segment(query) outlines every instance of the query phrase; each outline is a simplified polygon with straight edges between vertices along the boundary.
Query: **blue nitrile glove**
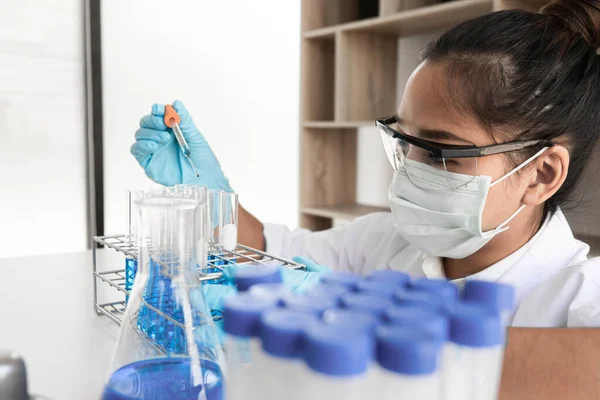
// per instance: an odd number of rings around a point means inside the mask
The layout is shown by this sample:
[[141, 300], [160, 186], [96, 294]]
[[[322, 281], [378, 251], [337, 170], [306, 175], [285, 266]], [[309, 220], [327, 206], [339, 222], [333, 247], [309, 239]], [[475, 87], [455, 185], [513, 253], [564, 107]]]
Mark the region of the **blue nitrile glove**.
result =
[[[224, 300], [233, 295], [237, 292], [234, 286], [215, 284], [203, 284], [201, 286], [204, 302], [203, 302], [197, 289], [192, 290], [190, 296], [190, 301], [193, 307], [198, 310], [204, 315], [222, 317]], [[198, 340], [203, 340], [210, 346], [214, 340], [208, 335], [206, 330], [198, 329], [198, 326], [195, 331]], [[223, 318], [219, 318], [214, 321], [217, 328], [218, 339], [222, 346], [224, 337], [223, 324]], [[199, 334], [203, 337], [198, 337]]]
[[140, 126], [135, 135], [136, 141], [131, 148], [131, 152], [151, 180], [166, 186], [172, 186], [176, 184], [195, 184], [213, 189], [221, 189], [229, 192], [233, 192], [228, 180], [224, 175], [217, 159], [206, 140], [196, 127], [191, 117], [181, 101], [175, 101], [172, 105], [179, 115], [181, 120], [179, 125], [191, 151], [191, 158], [201, 177], [197, 178], [188, 160], [183, 154], [171, 129], [166, 127], [163, 120], [164, 112], [164, 105], [155, 103], [152, 107], [152, 113], [143, 117], [140, 122]]

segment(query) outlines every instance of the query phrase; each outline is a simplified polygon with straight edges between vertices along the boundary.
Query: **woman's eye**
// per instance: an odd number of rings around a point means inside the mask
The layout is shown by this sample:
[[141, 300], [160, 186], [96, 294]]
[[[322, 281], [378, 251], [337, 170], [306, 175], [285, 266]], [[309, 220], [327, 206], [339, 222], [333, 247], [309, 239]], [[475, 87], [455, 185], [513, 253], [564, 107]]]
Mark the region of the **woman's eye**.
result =
[[443, 158], [439, 157], [432, 153], [429, 153], [429, 157], [432, 162], [437, 163], [443, 163]]

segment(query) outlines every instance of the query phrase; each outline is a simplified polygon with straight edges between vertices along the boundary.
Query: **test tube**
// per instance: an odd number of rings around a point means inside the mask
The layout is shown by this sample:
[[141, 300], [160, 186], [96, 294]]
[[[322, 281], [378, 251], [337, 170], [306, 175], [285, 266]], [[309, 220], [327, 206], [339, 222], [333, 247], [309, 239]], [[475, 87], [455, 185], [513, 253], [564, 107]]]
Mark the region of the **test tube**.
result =
[[510, 325], [512, 313], [514, 312], [515, 300], [515, 290], [513, 286], [508, 285], [495, 282], [476, 280], [467, 280], [463, 289], [462, 299], [467, 302], [473, 302], [487, 307], [500, 314], [504, 330]]
[[264, 380], [264, 376], [255, 363], [260, 357], [262, 352], [260, 338], [259, 340], [261, 314], [266, 310], [275, 306], [277, 302], [273, 299], [257, 297], [247, 293], [242, 293], [235, 296], [229, 297], [224, 304], [224, 321], [223, 326], [225, 334], [225, 345], [227, 372], [227, 378], [225, 382], [225, 399], [234, 400], [260, 398], [261, 391], [257, 383]]
[[222, 244], [223, 248], [228, 251], [233, 251], [237, 246], [238, 216], [238, 195], [235, 193], [222, 192], [222, 210], [221, 214]]
[[485, 307], [475, 304], [459, 302], [450, 313], [450, 342], [443, 363], [443, 374], [442, 383], [444, 400], [485, 399], [497, 399], [498, 391], [502, 368], [504, 346], [500, 315]]
[[[140, 191], [128, 190], [127, 195], [128, 206], [127, 211], [127, 223], [128, 225], [127, 232], [128, 250], [136, 250], [137, 246], [137, 214], [134, 210], [134, 202], [144, 194]], [[137, 270], [137, 259], [126, 255], [125, 262], [125, 290], [130, 291], [132, 290]], [[130, 296], [126, 296], [126, 302], [127, 304]]]
[[[259, 396], [255, 397], [265, 400], [295, 399], [297, 395], [301, 393], [305, 383], [296, 377], [304, 372], [305, 367], [302, 361], [302, 349], [305, 328], [311, 324], [319, 322], [317, 317], [312, 314], [298, 311], [279, 309], [272, 309], [264, 312], [261, 318], [261, 324], [260, 335], [262, 343], [262, 354], [257, 366], [257, 375], [264, 378], [255, 381], [253, 386], [259, 388]], [[267, 375], [269, 379], [264, 379]]]
[[304, 359], [308, 368], [305, 368], [296, 375], [296, 379], [304, 383], [303, 388], [292, 398], [297, 399], [328, 400], [332, 399], [359, 400], [373, 397], [373, 393], [368, 391], [370, 387], [368, 369], [372, 358], [373, 348], [373, 335], [362, 327], [352, 327], [346, 324], [328, 324], [321, 322], [310, 324], [305, 331], [304, 352]]
[[208, 218], [207, 225], [208, 229], [207, 233], [208, 245], [208, 250], [215, 252], [221, 251], [222, 247], [222, 229], [221, 225], [222, 217], [223, 191], [216, 189], [209, 189], [207, 192]]
[[416, 330], [405, 327], [395, 326], [383, 326], [378, 328], [376, 333], [377, 341], [376, 359], [378, 364], [375, 368], [374, 375], [371, 380], [373, 391], [377, 391], [380, 399], [422, 399], [435, 400], [439, 399], [440, 389], [440, 375], [438, 362], [442, 341], [437, 338], [429, 337]]

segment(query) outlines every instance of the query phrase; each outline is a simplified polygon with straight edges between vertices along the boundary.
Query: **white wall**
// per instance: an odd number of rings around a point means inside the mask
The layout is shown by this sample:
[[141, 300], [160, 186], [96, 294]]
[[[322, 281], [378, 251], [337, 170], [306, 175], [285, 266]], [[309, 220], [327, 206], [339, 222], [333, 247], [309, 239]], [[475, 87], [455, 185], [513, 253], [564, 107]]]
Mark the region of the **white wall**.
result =
[[83, 2], [78, 0], [22, 0], [18, 1], [3, 1], [0, 8], [0, 257], [7, 257], [84, 250], [87, 246], [85, 152], [85, 115]]
[[265, 0], [254, 2], [243, 0], [175, 0], [168, 3], [156, 0], [102, 0], [103, 83], [104, 87], [105, 195], [106, 233], [126, 232], [126, 189], [153, 186], [129, 152], [140, 117], [149, 112], [153, 103], [167, 103], [178, 99], [183, 101], [214, 150], [233, 187], [240, 195], [240, 202], [262, 220], [297, 225], [298, 205], [298, 142], [300, 19], [300, 0]]

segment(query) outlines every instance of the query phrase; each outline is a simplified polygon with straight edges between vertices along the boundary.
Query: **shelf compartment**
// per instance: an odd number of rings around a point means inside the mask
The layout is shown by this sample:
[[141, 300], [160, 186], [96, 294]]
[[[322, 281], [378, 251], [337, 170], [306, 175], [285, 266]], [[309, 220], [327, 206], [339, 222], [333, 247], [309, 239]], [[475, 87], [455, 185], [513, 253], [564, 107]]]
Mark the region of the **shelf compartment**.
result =
[[302, 207], [301, 212], [311, 216], [324, 218], [348, 220], [352, 220], [358, 217], [377, 212], [390, 212], [390, 209], [385, 207], [379, 207], [354, 203], [348, 203], [344, 204], [337, 204], [328, 206], [316, 207]]
[[304, 31], [337, 25], [353, 21], [362, 20], [368, 18], [377, 17], [379, 14], [379, 2], [376, 0], [302, 0], [302, 30]]
[[338, 32], [368, 32], [401, 37], [442, 30], [456, 23], [494, 11], [494, 0], [455, 0], [405, 11], [381, 17], [346, 23], [321, 29], [309, 30], [303, 33], [304, 38], [317, 38], [323, 36], [331, 36]]
[[396, 13], [429, 6], [441, 3], [447, 2], [448, 0], [444, 1], [436, 0], [379, 0], [379, 12], [380, 16], [392, 15]]
[[394, 113], [397, 105], [396, 93], [397, 89], [397, 59], [398, 43], [396, 38], [367, 32], [347, 32], [339, 35], [336, 51], [336, 82], [335, 105], [335, 120], [344, 121], [359, 121], [372, 120]]
[[350, 203], [355, 201], [356, 185], [356, 157], [357, 140], [356, 129], [329, 129], [325, 130], [313, 129], [303, 129], [301, 133], [301, 164], [300, 174], [301, 186], [300, 201], [301, 207], [312, 207], [318, 205], [331, 205], [341, 203]]
[[302, 46], [302, 59], [301, 66], [302, 80], [305, 84], [302, 93], [301, 101], [302, 107], [302, 120], [328, 121], [334, 119], [334, 95], [335, 73], [335, 41], [327, 41], [319, 40], [317, 41], [303, 41]]

